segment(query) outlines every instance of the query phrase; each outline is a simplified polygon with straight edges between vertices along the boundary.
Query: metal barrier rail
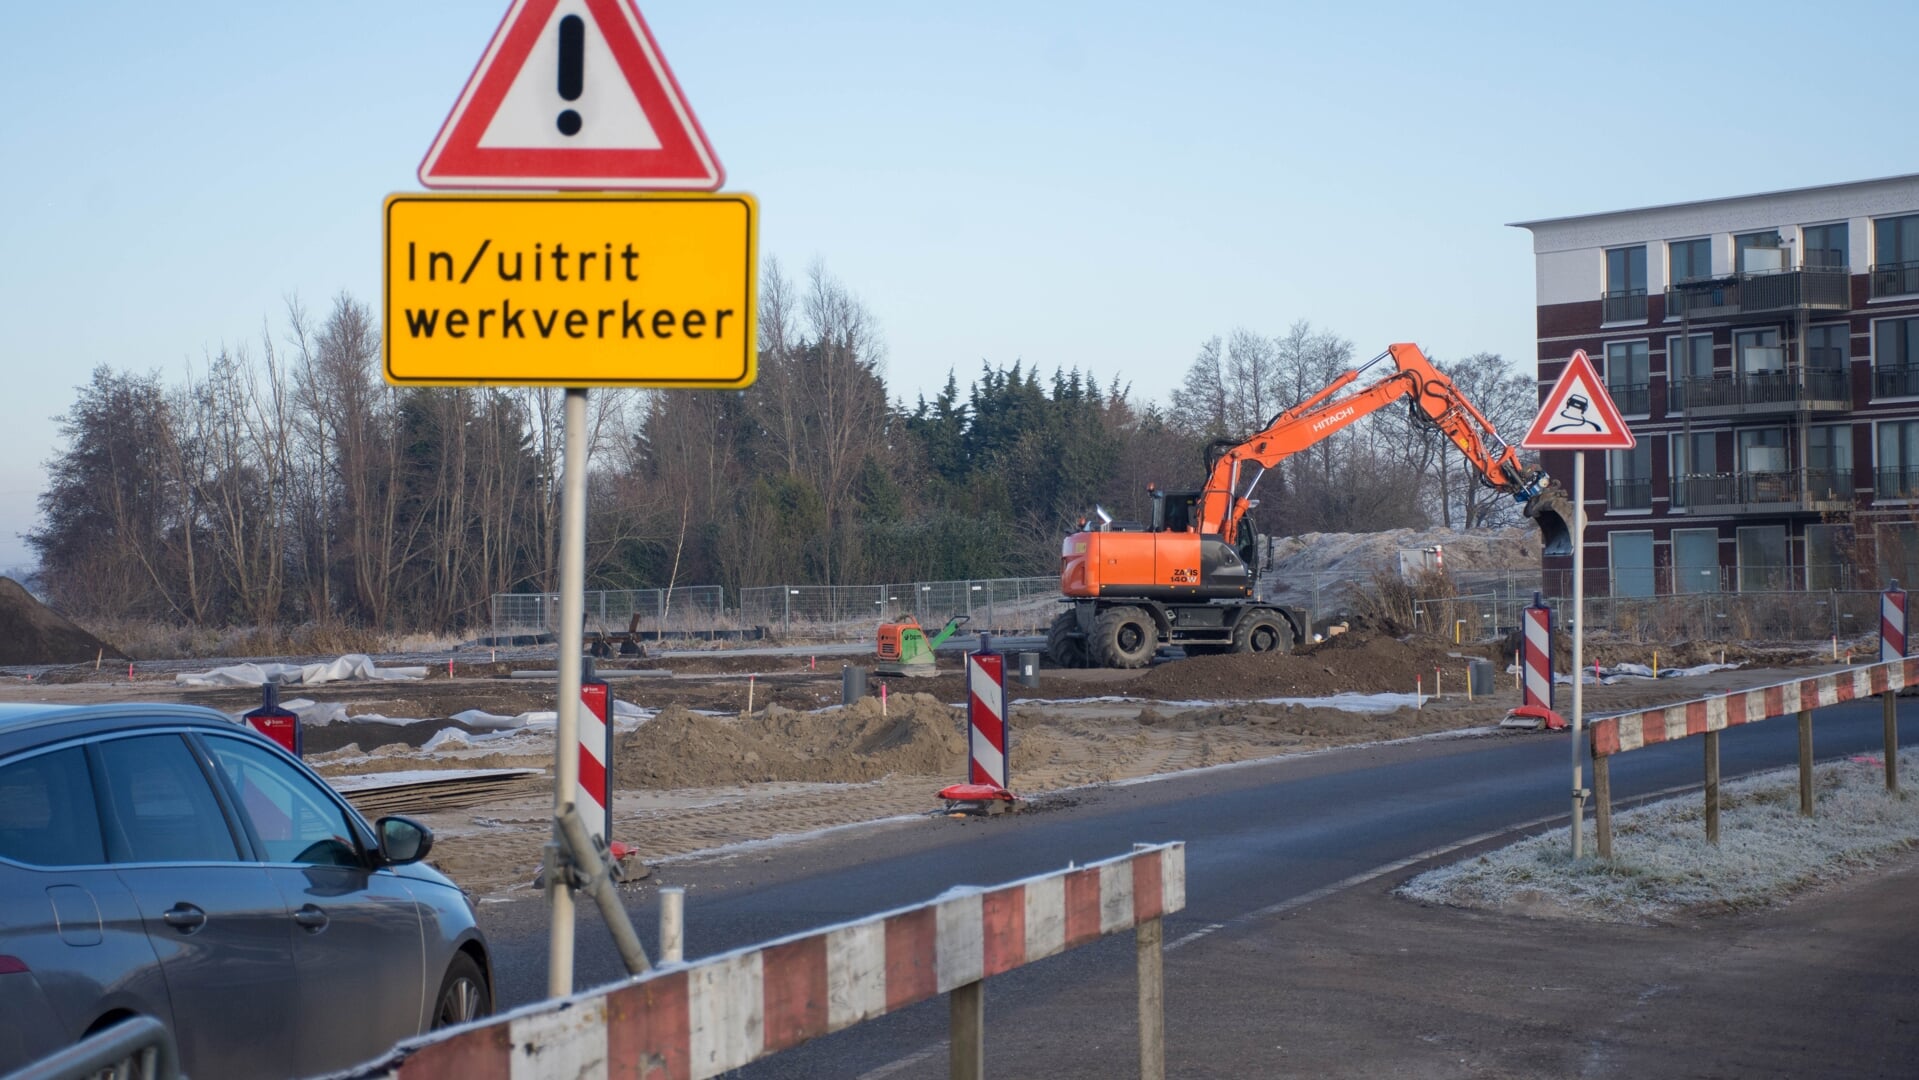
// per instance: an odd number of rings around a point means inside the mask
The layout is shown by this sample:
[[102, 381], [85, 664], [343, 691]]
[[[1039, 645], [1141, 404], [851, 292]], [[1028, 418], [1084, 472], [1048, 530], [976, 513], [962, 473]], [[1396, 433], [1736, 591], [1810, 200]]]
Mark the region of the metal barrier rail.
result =
[[176, 1080], [180, 1075], [176, 1046], [169, 1030], [156, 1018], [141, 1016], [127, 1019], [95, 1033], [68, 1047], [10, 1074], [6, 1080], [92, 1080], [106, 1073], [116, 1080]]
[[1124, 930], [1135, 929], [1139, 937], [1141, 1074], [1164, 1077], [1160, 918], [1185, 907], [1184, 842], [1137, 846], [1126, 855], [989, 888], [954, 890], [936, 900], [654, 971], [605, 988], [546, 1002], [404, 1043], [389, 1056], [344, 1074], [358, 1080], [453, 1080], [479, 1076], [568, 1077], [587, 1074], [705, 1080], [807, 1041], [944, 994], [952, 995], [954, 1076], [982, 1076], [983, 980]]
[[1723, 729], [1796, 713], [1799, 726], [1799, 790], [1801, 815], [1812, 816], [1812, 709], [1877, 696], [1884, 702], [1885, 772], [1887, 790], [1898, 791], [1896, 695], [1906, 687], [1919, 687], [1919, 657], [1895, 660], [1677, 704], [1599, 718], [1587, 725], [1594, 766], [1594, 791], [1599, 855], [1611, 858], [1610, 760], [1615, 756], [1652, 745], [1698, 736], [1704, 736], [1705, 823], [1708, 842], [1719, 842], [1719, 735]]

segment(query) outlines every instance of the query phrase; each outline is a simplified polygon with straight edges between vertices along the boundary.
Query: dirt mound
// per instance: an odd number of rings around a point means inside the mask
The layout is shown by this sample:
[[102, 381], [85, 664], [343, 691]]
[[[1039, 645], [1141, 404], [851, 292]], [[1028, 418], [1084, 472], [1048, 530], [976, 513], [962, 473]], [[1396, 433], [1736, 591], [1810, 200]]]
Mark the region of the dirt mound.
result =
[[1250, 699], [1277, 697], [1315, 697], [1343, 693], [1411, 692], [1421, 683], [1430, 691], [1435, 667], [1463, 680], [1466, 661], [1440, 648], [1407, 643], [1354, 630], [1288, 654], [1233, 654], [1193, 657], [1157, 666], [1126, 686], [1124, 693], [1161, 700]]
[[0, 664], [55, 664], [94, 661], [103, 651], [106, 658], [127, 659], [119, 650], [102, 642], [61, 615], [43, 605], [14, 580], [0, 576]]
[[961, 714], [924, 693], [891, 697], [885, 716], [877, 699], [865, 699], [851, 707], [821, 712], [796, 712], [775, 705], [751, 718], [712, 717], [672, 704], [634, 731], [617, 737], [615, 748], [616, 770], [623, 784], [654, 788], [701, 787], [761, 781], [861, 782], [896, 773], [934, 775], [958, 773], [966, 753]]

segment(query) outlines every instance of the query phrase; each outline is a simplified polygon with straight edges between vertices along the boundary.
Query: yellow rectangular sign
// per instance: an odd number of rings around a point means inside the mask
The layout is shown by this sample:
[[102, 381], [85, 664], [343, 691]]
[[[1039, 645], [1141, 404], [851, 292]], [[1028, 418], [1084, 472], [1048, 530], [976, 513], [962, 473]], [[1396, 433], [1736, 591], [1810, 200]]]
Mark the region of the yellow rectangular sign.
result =
[[634, 194], [394, 194], [385, 199], [384, 367], [388, 382], [405, 385], [742, 388], [756, 378], [757, 203], [750, 194]]

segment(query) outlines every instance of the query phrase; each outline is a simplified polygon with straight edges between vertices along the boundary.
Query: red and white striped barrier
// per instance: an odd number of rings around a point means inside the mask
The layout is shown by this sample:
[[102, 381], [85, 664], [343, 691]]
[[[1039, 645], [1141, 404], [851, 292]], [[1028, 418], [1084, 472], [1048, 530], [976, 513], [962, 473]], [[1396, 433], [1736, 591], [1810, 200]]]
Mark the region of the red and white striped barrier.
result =
[[612, 728], [609, 717], [609, 683], [591, 676], [590, 669], [581, 683], [582, 708], [578, 718], [578, 774], [575, 803], [588, 830], [610, 844], [612, 839], [612, 791], [609, 765], [612, 751]]
[[1544, 605], [1534, 605], [1522, 609], [1522, 632], [1520, 658], [1522, 676], [1522, 706], [1550, 710], [1553, 702], [1551, 623], [1552, 610]]
[[1902, 659], [1908, 655], [1907, 640], [1907, 592], [1899, 588], [1895, 580], [1882, 594], [1879, 659], [1882, 663]]
[[989, 785], [1005, 791], [1008, 783], [1004, 680], [1005, 674], [1004, 655], [996, 652], [972, 652], [967, 656], [970, 784]]
[[1129, 854], [988, 889], [957, 890], [927, 903], [649, 973], [608, 989], [528, 1007], [402, 1045], [389, 1057], [352, 1074], [365, 1080], [517, 1080], [524, 1077], [620, 1076], [651, 1080], [706, 1080], [763, 1057], [1183, 909], [1185, 897], [1184, 844], [1178, 842], [1139, 848]]
[[1594, 757], [1612, 755], [1736, 726], [1873, 696], [1919, 685], [1919, 659], [1900, 660], [1720, 695], [1709, 698], [1593, 720], [1589, 726]]

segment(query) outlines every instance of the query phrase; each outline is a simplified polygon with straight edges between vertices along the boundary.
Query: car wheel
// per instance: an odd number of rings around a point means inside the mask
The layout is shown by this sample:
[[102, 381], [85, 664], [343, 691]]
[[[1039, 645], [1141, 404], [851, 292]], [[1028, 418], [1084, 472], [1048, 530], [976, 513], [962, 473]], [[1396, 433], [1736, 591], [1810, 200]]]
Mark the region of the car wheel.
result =
[[443, 980], [435, 1005], [431, 1026], [435, 1030], [463, 1023], [489, 1015], [491, 1011], [491, 995], [480, 966], [468, 953], [460, 952], [452, 961]]

